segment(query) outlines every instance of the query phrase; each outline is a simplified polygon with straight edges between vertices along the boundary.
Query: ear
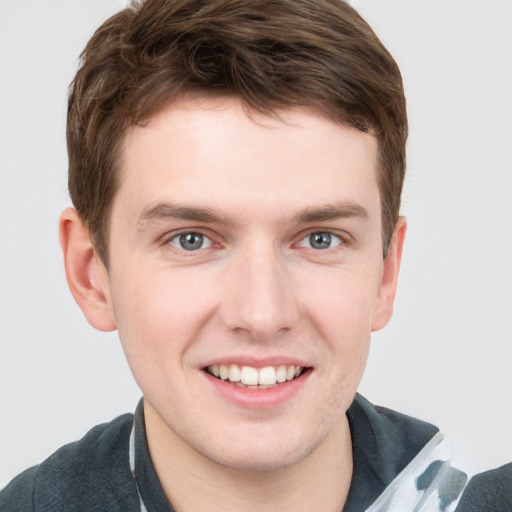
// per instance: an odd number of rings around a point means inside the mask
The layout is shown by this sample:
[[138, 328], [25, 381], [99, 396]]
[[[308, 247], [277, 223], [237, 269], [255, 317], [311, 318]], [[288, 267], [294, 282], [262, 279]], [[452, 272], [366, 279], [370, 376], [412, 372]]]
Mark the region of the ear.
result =
[[393, 307], [397, 286], [403, 247], [407, 226], [406, 217], [400, 217], [397, 222], [394, 230], [388, 253], [383, 263], [383, 269], [379, 292], [372, 322], [372, 331], [376, 331], [382, 329], [390, 321], [393, 311]]
[[111, 331], [116, 329], [114, 317], [111, 310], [109, 280], [106, 268], [98, 256], [91, 241], [89, 232], [74, 208], [67, 208], [61, 215], [59, 223], [59, 231], [60, 243], [63, 253], [66, 276], [71, 293], [91, 325], [100, 331]]

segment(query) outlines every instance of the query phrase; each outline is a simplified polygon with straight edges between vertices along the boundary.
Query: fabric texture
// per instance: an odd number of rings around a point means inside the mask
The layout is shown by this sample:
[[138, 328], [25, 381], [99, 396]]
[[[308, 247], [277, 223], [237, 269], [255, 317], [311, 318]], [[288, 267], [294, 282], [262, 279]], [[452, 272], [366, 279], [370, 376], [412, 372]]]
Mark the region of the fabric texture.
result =
[[[467, 480], [464, 473], [450, 466], [448, 448], [437, 428], [425, 422], [371, 404], [357, 394], [347, 413], [352, 435], [354, 472], [344, 512], [369, 512], [400, 511], [423, 512], [512, 512], [512, 464], [478, 475], [471, 480], [460, 497]], [[150, 458], [144, 424], [142, 399], [134, 415], [127, 414], [117, 418], [110, 423], [96, 426], [81, 440], [61, 448], [41, 464], [25, 471], [0, 492], [0, 511], [5, 512], [118, 512], [145, 512], [174, 512], [165, 496]]]

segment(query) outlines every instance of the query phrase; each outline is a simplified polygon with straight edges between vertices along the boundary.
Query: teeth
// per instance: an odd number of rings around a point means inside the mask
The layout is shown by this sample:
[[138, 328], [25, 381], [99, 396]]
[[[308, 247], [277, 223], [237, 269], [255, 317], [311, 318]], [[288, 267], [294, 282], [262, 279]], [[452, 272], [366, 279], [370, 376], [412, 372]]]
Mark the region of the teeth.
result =
[[270, 366], [259, 369], [248, 366], [240, 366], [236, 364], [232, 364], [226, 365], [222, 364], [220, 365], [213, 365], [208, 367], [208, 372], [221, 380], [227, 380], [240, 386], [246, 386], [262, 388], [272, 387], [279, 383], [289, 381], [299, 376], [304, 368], [292, 365], [288, 366], [282, 365], [276, 367]]
[[258, 370], [255, 368], [247, 366], [243, 366], [241, 370], [240, 376], [240, 380], [242, 384], [249, 385], [256, 385], [259, 383]]
[[286, 381], [286, 377], [287, 371], [286, 373], [286, 368], [284, 365], [280, 365], [282, 366], [279, 366], [276, 372], [276, 381], [279, 383], [285, 382]]
[[229, 368], [229, 377], [228, 377], [231, 382], [237, 382], [241, 381], [241, 373], [239, 368], [238, 365], [232, 364], [231, 364]]
[[259, 384], [262, 385], [271, 385], [276, 384], [276, 372], [274, 368], [274, 367], [269, 366], [271, 367], [266, 367], [261, 369], [259, 372]]
[[220, 378], [223, 380], [227, 380], [229, 375], [229, 373], [228, 369], [226, 365], [220, 365]]

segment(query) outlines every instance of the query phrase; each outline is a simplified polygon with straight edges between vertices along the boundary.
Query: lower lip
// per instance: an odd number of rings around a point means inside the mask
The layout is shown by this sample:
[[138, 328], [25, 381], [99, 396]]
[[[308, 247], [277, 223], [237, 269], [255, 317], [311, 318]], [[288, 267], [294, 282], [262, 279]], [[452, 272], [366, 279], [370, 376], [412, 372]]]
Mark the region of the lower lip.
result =
[[221, 397], [240, 407], [255, 409], [268, 409], [277, 407], [284, 404], [293, 398], [305, 384], [311, 373], [311, 369], [307, 369], [297, 378], [283, 383], [271, 388], [263, 389], [239, 387], [227, 381], [221, 380], [203, 371], [203, 373], [209, 383]]

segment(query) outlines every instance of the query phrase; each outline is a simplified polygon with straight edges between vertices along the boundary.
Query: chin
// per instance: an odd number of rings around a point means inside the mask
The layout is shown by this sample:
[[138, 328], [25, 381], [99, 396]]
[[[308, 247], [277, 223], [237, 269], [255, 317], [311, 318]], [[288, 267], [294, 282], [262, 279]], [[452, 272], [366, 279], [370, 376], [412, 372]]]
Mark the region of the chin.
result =
[[308, 458], [322, 442], [322, 439], [309, 440], [291, 439], [289, 435], [286, 439], [272, 438], [268, 435], [262, 434], [258, 438], [242, 439], [237, 442], [229, 435], [230, 444], [219, 450], [212, 447], [204, 449], [203, 454], [213, 462], [225, 467], [240, 471], [262, 472], [277, 471], [295, 465]]
[[237, 471], [260, 472], [267, 472], [278, 471], [294, 465], [301, 461], [304, 457], [297, 453], [291, 454], [276, 454], [275, 451], [271, 454], [267, 453], [236, 453], [232, 454], [228, 457], [220, 457], [212, 460], [218, 464]]

